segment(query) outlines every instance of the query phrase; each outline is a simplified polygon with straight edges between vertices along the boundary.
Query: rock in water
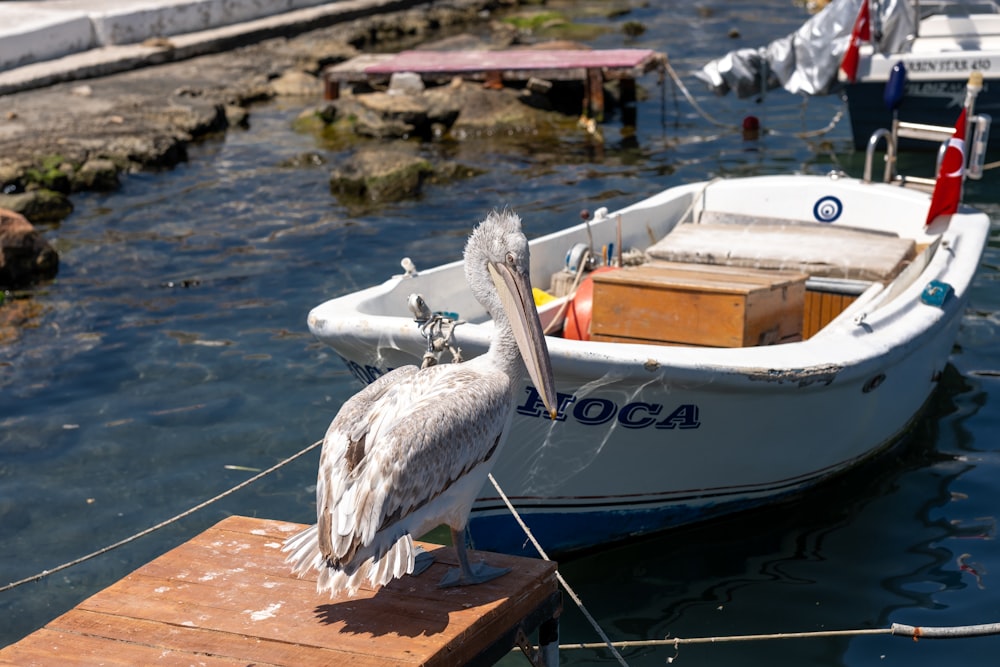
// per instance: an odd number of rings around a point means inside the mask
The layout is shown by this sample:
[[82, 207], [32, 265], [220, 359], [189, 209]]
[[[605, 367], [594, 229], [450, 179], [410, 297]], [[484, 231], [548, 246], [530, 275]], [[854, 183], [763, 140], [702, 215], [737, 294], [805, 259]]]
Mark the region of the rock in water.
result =
[[5, 209], [0, 209], [0, 288], [14, 288], [53, 278], [58, 270], [58, 254], [26, 218], [18, 213]]

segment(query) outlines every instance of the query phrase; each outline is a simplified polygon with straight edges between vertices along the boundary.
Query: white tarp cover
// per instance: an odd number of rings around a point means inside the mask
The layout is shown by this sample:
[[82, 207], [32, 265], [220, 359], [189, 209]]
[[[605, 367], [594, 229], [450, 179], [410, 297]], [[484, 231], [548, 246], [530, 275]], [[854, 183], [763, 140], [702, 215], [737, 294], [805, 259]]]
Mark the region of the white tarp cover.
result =
[[[803, 24], [798, 30], [763, 47], [738, 49], [708, 63], [695, 74], [720, 95], [733, 91], [741, 98], [757, 95], [767, 90], [781, 87], [790, 92], [811, 95], [824, 95], [839, 91], [841, 87], [837, 77], [838, 68], [849, 43], [853, 26], [863, 0], [833, 0], [830, 4]], [[915, 13], [907, 0], [871, 0], [872, 40], [880, 52], [888, 53], [900, 51], [915, 31]]]

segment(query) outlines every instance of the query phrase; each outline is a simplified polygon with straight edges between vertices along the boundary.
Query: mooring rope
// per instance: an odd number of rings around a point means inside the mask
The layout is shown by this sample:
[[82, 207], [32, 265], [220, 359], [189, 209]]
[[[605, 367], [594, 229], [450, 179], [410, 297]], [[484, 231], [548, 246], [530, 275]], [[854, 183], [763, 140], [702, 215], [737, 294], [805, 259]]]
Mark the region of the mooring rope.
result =
[[[700, 116], [707, 121], [718, 127], [737, 131], [742, 129], [738, 126], [717, 120], [702, 108], [684, 84], [674, 69], [667, 61], [664, 65], [666, 70], [677, 88]], [[786, 132], [770, 128], [764, 128], [765, 133], [779, 136], [791, 136], [802, 139], [813, 138], [827, 134], [835, 128], [844, 116], [847, 110], [846, 105], [837, 111], [827, 125], [819, 129], [794, 132]], [[985, 164], [982, 168], [985, 171], [1000, 168], [1000, 161]], [[804, 97], [802, 106], [804, 118], [808, 97]]]
[[[562, 576], [557, 569], [556, 574], [557, 579], [604, 642], [596, 645], [602, 648], [608, 648], [622, 667], [628, 667], [627, 663], [618, 651], [614, 644], [608, 637], [594, 617], [587, 610], [580, 598], [569, 584]], [[489, 473], [488, 478], [513, 516], [542, 558], [547, 561], [551, 560], [522, 518], [492, 474]]]
[[[559, 644], [559, 650], [588, 649], [609, 649], [620, 665], [628, 666], [618, 649], [653, 647], [672, 647], [677, 651], [681, 645], [709, 644], [756, 641], [794, 639], [850, 637], [872, 635], [886, 635], [907, 637], [915, 640], [924, 639], [956, 639], [1000, 635], [1000, 623], [957, 626], [912, 626], [895, 622], [888, 628], [818, 631], [682, 638], [669, 638], [654, 640], [640, 640], [612, 641], [589, 612], [578, 595], [557, 570], [556, 577], [601, 638], [602, 642]], [[544, 560], [551, 560], [491, 473], [487, 476], [498, 494], [529, 540]], [[672, 662], [677, 655], [667, 661]]]
[[559, 309], [543, 333], [547, 335], [554, 333], [564, 324], [564, 316], [569, 305], [573, 300], [576, 293], [582, 281], [591, 253], [588, 248], [580, 258], [573, 282], [564, 300]]
[[[916, 639], [956, 639], [1000, 635], [1000, 622], [974, 625], [925, 627], [894, 623], [888, 628], [762, 634], [642, 640], [612, 641], [589, 612], [576, 592], [557, 570], [556, 578], [601, 638], [602, 642], [559, 644], [559, 650], [609, 649], [621, 666], [629, 667], [618, 649], [650, 647], [677, 647], [685, 645], [810, 638], [828, 638], [879, 635], [901, 636]], [[271, 474], [320, 446], [324, 440], [318, 440], [294, 454], [223, 492], [155, 525], [93, 552], [31, 576], [0, 586], [0, 593], [34, 582], [112, 551], [183, 519]], [[512, 515], [540, 555], [546, 562], [551, 560], [491, 473], [489, 479]]]
[[[676, 86], [698, 114], [707, 121], [718, 127], [734, 130], [734, 131], [742, 129], [735, 125], [718, 121], [704, 110], [698, 103], [694, 97], [683, 83], [676, 71], [666, 62], [665, 68]], [[765, 128], [766, 133], [780, 136], [787, 135], [799, 138], [811, 138], [824, 135], [833, 130], [842, 118], [845, 112], [845, 108], [841, 108], [836, 112], [831, 120], [825, 127], [814, 130], [809, 130], [787, 133], [769, 128]]]
[[[836, 112], [830, 121], [825, 127], [814, 130], [807, 130], [789, 133], [792, 136], [802, 139], [806, 139], [821, 136], [826, 134], [833, 130], [843, 117], [847, 108], [845, 104]], [[805, 117], [808, 104], [808, 98], [804, 98], [802, 105], [802, 116]], [[787, 134], [779, 130], [770, 130], [769, 128], [768, 133], [779, 136]]]
[[[1000, 634], [1000, 623], [960, 626], [949, 626], [927, 627], [893, 623], [890, 627], [884, 628], [760, 634], [702, 637], [682, 638], [667, 638], [660, 640], [637, 640], [613, 642], [615, 648], [671, 647], [676, 648], [682, 645], [707, 644], [790, 639], [831, 638], [883, 635], [906, 637], [916, 640], [923, 639], [955, 639], [988, 636]], [[605, 643], [574, 643], [560, 645], [560, 650], [607, 648]]]
[[674, 83], [698, 114], [711, 123], [719, 127], [730, 129], [739, 129], [735, 125], [718, 121], [709, 114], [701, 107], [687, 88], [669, 62], [665, 62], [665, 69], [670, 76]]
[[174, 516], [131, 536], [83, 556], [58, 566], [0, 587], [0, 594], [27, 583], [38, 581], [45, 577], [95, 558], [137, 540], [178, 521], [240, 490], [299, 458], [322, 444], [324, 440], [318, 440], [305, 448], [252, 477], [209, 499]]

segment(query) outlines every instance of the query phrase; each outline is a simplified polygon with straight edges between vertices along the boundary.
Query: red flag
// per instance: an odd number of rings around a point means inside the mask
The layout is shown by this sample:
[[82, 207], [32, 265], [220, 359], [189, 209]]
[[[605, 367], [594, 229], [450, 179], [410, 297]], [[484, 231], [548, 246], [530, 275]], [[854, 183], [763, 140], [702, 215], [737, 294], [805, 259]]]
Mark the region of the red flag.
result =
[[853, 27], [850, 42], [841, 63], [840, 68], [845, 75], [847, 80], [852, 83], [856, 80], [859, 57], [859, 49], [862, 42], [870, 40], [870, 28], [869, 5], [868, 0], [862, 0], [861, 7]]
[[956, 124], [954, 135], [948, 140], [948, 144], [938, 172], [925, 225], [930, 225], [937, 216], [944, 215], [950, 215], [956, 213], [959, 205], [964, 177], [966, 109], [963, 109]]

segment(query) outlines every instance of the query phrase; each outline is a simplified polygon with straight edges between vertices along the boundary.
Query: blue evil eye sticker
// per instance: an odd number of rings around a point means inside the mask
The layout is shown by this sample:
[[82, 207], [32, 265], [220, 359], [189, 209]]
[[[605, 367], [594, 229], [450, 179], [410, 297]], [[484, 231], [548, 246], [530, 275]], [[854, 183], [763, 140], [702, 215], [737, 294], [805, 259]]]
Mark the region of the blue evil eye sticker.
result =
[[828, 223], [833, 222], [839, 218], [842, 212], [843, 208], [842, 202], [836, 197], [832, 196], [826, 196], [819, 199], [815, 204], [813, 210], [813, 215], [819, 222]]

